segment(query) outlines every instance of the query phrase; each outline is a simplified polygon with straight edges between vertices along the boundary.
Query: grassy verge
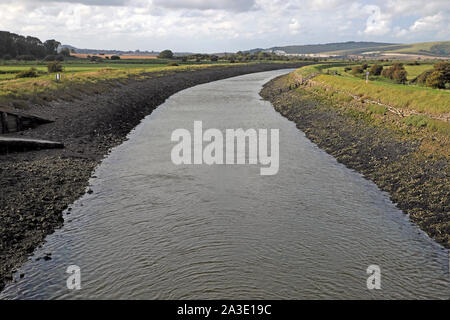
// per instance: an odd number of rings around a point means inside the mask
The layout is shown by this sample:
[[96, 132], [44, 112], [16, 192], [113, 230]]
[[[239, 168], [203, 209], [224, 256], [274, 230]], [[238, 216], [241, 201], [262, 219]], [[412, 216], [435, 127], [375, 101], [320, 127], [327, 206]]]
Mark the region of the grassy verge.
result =
[[[333, 64], [324, 64], [320, 65], [303, 67], [295, 72], [303, 76], [314, 74], [318, 74], [314, 79], [314, 81], [330, 89], [356, 95], [364, 99], [376, 101], [400, 109], [413, 111], [430, 115], [431, 117], [436, 116], [448, 115], [450, 112], [450, 91], [446, 90], [423, 87], [415, 85], [403, 85], [384, 80], [379, 77], [372, 77], [368, 83], [363, 79], [346, 73], [343, 66], [337, 66]], [[426, 64], [415, 66], [406, 66], [406, 69], [412, 71], [413, 75], [419, 74], [424, 70], [428, 70], [431, 65]]]

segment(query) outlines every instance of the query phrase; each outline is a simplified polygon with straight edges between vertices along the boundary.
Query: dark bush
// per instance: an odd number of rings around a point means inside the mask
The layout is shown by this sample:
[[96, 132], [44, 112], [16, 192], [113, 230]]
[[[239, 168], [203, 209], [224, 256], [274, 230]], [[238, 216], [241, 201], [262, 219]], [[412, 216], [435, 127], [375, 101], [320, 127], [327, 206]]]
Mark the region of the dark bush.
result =
[[214, 62], [218, 61], [219, 57], [215, 55], [212, 55], [210, 59], [213, 63]]
[[61, 72], [63, 71], [63, 67], [61, 63], [56, 61], [52, 62], [49, 62], [47, 65], [48, 72], [51, 73]]
[[165, 50], [161, 52], [160, 53], [158, 56], [159, 58], [166, 59], [172, 59], [174, 55], [172, 51], [170, 50]]
[[180, 66], [175, 62], [170, 62], [169, 61], [168, 66]]
[[426, 86], [430, 87], [435, 88], [445, 89], [445, 83], [446, 85], [445, 77], [443, 73], [438, 71], [433, 71], [426, 79]]
[[16, 78], [26, 78], [37, 77], [39, 76], [38, 72], [36, 68], [30, 68], [30, 69], [22, 71], [17, 74], [16, 73]]
[[62, 48], [60, 52], [61, 55], [65, 57], [70, 57], [70, 49], [68, 48]]
[[95, 62], [103, 62], [103, 58], [96, 56], [91, 56], [90, 59], [90, 61]]
[[3, 57], [4, 60], [11, 60], [12, 58], [13, 57], [9, 54], [5, 54]]
[[383, 72], [383, 66], [381, 65], [375, 64], [371, 66], [370, 71], [369, 69], [370, 74], [377, 76], [381, 75], [382, 70]]
[[407, 73], [405, 70], [399, 69], [395, 69], [392, 75], [393, 80], [397, 82], [397, 83], [404, 84], [407, 82]]
[[182, 62], [187, 62], [188, 58], [185, 56], [184, 56], [181, 58]]
[[64, 56], [62, 55], [48, 55], [42, 60], [45, 61], [64, 61]]
[[445, 82], [448, 83], [450, 82], [450, 62], [442, 61], [443, 62], [438, 62], [438, 63], [434, 65], [434, 70], [441, 73], [443, 77]]
[[45, 61], [56, 61], [56, 55], [48, 55], [42, 60]]
[[110, 60], [120, 60], [121, 59], [120, 56], [116, 55], [112, 55], [110, 58]]
[[21, 55], [17, 57], [17, 60], [30, 61], [34, 61], [35, 59], [36, 58], [32, 55]]
[[395, 63], [390, 67], [383, 70], [382, 70], [381, 74], [382, 76], [395, 81], [398, 83], [402, 83], [402, 84], [406, 83], [407, 79], [407, 72], [406, 72], [402, 63]]

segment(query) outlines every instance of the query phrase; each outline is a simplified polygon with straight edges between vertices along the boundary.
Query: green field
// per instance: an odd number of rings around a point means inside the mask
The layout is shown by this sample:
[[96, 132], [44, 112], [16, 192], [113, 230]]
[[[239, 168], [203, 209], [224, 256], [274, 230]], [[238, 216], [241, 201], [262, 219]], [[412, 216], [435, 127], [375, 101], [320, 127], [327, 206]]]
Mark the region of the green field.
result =
[[[47, 72], [47, 63], [38, 61], [29, 62], [9, 61], [0, 62], [0, 102], [7, 103], [14, 99], [21, 99], [27, 96], [34, 96], [43, 92], [70, 87], [72, 85], [78, 85], [88, 83], [96, 83], [100, 81], [115, 79], [119, 81], [130, 78], [137, 79], [142, 79], [156, 72], [167, 72], [199, 69], [223, 65], [230, 65], [229, 63], [220, 61], [215, 63], [195, 62], [190, 61], [186, 62], [157, 59], [109, 61], [97, 63], [79, 59], [66, 61], [61, 63], [63, 67], [62, 77], [62, 81], [57, 82], [54, 74]], [[19, 72], [28, 70], [34, 67], [38, 72], [39, 76], [30, 78], [15, 78]], [[171, 62], [176, 62], [180, 66], [167, 66]]]
[[[436, 116], [450, 113], [450, 90], [446, 90], [436, 89], [414, 85], [407, 85], [397, 84], [380, 77], [371, 77], [369, 83], [365, 82], [364, 75], [358, 76], [354, 76], [349, 72], [344, 71], [345, 66], [336, 66], [336, 64], [320, 64], [322, 65], [307, 66], [299, 69], [295, 72], [303, 76], [314, 73], [321, 73], [314, 78], [315, 81], [335, 90], [357, 95], [365, 99], [377, 101], [394, 107], [400, 109], [406, 109], [429, 114]], [[426, 63], [420, 65], [404, 66], [408, 73], [408, 78], [412, 79], [424, 71], [433, 68], [433, 64]], [[346, 66], [351, 67], [351, 65]]]
[[[69, 97], [75, 95], [74, 91], [89, 92], [100, 92], [106, 88], [103, 84], [111, 80], [115, 83], [123, 82], [128, 79], [141, 80], [154, 76], [160, 73], [169, 73], [181, 71], [199, 70], [199, 69], [263, 63], [284, 63], [289, 61], [269, 61], [261, 60], [253, 62], [239, 63], [231, 63], [227, 60], [212, 62], [206, 60], [202, 61], [189, 61], [157, 59], [145, 59], [139, 60], [135, 59], [114, 61], [92, 62], [86, 59], [71, 59], [61, 63], [63, 67], [62, 80], [56, 82], [56, 74], [47, 72], [47, 63], [40, 61], [25, 62], [21, 61], [0, 61], [0, 105], [9, 105], [13, 104], [19, 107], [25, 107], [30, 100], [38, 103], [60, 98], [64, 96]], [[35, 68], [39, 76], [26, 78], [16, 76], [21, 72], [30, 70], [30, 68]], [[59, 96], [56, 92], [63, 92]], [[173, 67], [173, 63], [179, 64]]]

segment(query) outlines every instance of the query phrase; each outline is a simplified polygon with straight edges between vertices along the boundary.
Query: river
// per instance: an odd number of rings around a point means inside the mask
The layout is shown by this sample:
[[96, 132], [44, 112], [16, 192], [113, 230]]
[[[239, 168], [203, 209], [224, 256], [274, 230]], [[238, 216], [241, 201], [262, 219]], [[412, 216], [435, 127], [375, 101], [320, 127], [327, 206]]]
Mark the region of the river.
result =
[[[129, 140], [114, 149], [98, 168], [90, 182], [93, 193], [87, 194], [73, 204], [72, 211], [65, 213], [65, 226], [46, 238], [46, 242], [15, 275], [16, 281], [8, 284], [0, 295], [2, 299], [308, 299], [372, 299], [449, 298], [449, 253], [424, 234], [371, 182], [341, 164], [309, 141], [295, 125], [274, 111], [270, 103], [262, 101], [258, 93], [265, 82], [290, 70], [280, 70], [246, 75], [196, 86], [173, 95], [130, 133]], [[170, 138], [174, 129], [181, 128], [192, 130], [195, 120], [203, 120], [203, 127], [220, 129], [255, 128], [280, 129], [279, 174], [268, 176], [260, 175], [260, 165], [173, 165], [170, 156], [174, 144]], [[369, 290], [366, 285], [368, 265], [379, 265], [381, 272], [381, 290]], [[66, 286], [68, 265], [78, 265], [81, 271], [81, 290], [69, 290]], [[39, 259], [51, 253], [51, 259]]]

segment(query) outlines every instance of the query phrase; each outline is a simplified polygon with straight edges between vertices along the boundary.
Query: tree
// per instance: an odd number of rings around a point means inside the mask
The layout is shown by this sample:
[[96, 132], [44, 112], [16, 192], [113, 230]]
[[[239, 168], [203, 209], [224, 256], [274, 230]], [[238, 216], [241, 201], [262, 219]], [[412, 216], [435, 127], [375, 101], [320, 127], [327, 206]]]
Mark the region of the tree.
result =
[[446, 83], [450, 83], [450, 62], [442, 61], [444, 62], [438, 62], [438, 63], [434, 65], [434, 69], [437, 73], [438, 72], [442, 73], [442, 76], [445, 82]]
[[382, 76], [395, 81], [398, 83], [402, 83], [402, 84], [406, 83], [407, 79], [407, 73], [402, 63], [395, 63], [390, 67], [388, 68], [383, 70], [381, 74]]
[[60, 54], [64, 56], [65, 57], [70, 57], [71, 52], [70, 52], [69, 48], [62, 48], [60, 52]]
[[443, 73], [438, 71], [433, 71], [426, 79], [426, 86], [433, 87], [431, 88], [436, 88], [445, 89], [445, 83], [446, 85], [445, 77]]
[[405, 70], [399, 69], [395, 69], [392, 75], [393, 80], [397, 82], [397, 83], [404, 84], [407, 82], [407, 73]]
[[439, 88], [444, 89], [446, 88], [446, 84], [450, 83], [450, 62], [439, 62], [434, 65], [433, 69], [424, 71], [423, 73], [418, 76], [415, 80], [419, 85], [423, 85], [435, 88]]
[[120, 60], [121, 59], [120, 56], [116, 55], [113, 55], [109, 58], [112, 60]]
[[165, 50], [161, 52], [160, 53], [158, 56], [159, 58], [164, 59], [172, 59], [174, 55], [172, 51], [170, 50]]
[[48, 40], [44, 42], [44, 45], [46, 49], [46, 52], [48, 55], [57, 54], [57, 50], [61, 43], [53, 39], [52, 40]]
[[383, 70], [383, 66], [381, 65], [376, 64], [372, 65], [369, 71], [372, 75], [379, 76]]

